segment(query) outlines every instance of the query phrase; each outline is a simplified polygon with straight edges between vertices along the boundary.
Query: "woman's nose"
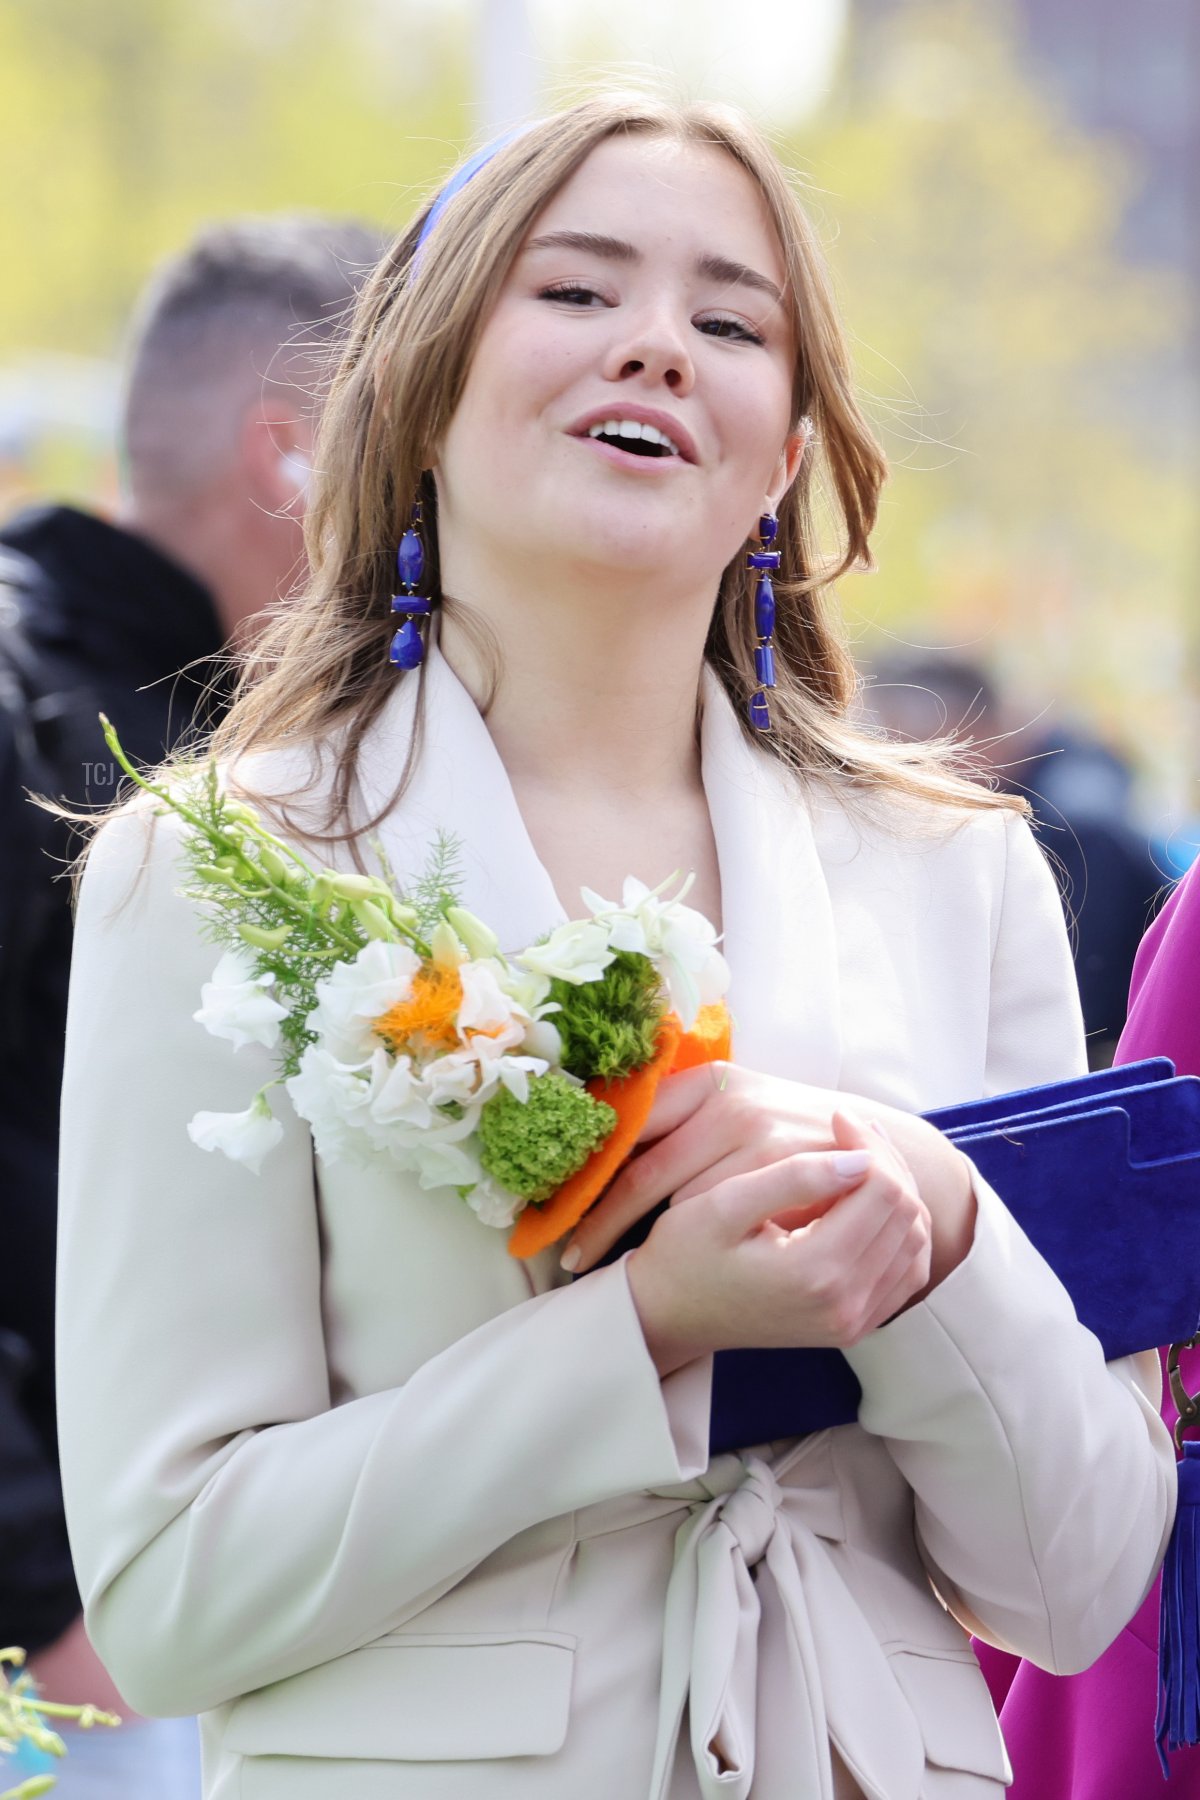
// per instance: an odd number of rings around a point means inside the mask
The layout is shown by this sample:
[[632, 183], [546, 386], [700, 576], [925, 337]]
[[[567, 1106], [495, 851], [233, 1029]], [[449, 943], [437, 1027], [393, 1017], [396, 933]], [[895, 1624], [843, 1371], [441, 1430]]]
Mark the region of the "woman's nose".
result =
[[663, 310], [643, 315], [612, 347], [606, 361], [605, 373], [609, 379], [619, 381], [644, 377], [652, 386], [662, 382], [673, 394], [686, 395], [694, 385], [695, 369], [684, 332]]

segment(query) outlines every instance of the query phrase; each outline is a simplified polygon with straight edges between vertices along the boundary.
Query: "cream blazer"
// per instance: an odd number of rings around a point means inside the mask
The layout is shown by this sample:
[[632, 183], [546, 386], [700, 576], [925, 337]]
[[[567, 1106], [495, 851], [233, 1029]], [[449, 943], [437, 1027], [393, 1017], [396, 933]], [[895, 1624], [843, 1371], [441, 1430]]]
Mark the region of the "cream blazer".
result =
[[[184, 1128], [196, 1109], [238, 1110], [272, 1069], [267, 1053], [218, 1043], [191, 1019], [217, 956], [179, 896], [174, 826], [132, 815], [102, 831], [84, 882], [76, 939], [64, 1091], [59, 1355], [62, 1458], [69, 1525], [91, 1636], [132, 1706], [148, 1714], [201, 1712], [207, 1800], [698, 1800], [995, 1800], [1010, 1773], [968, 1630], [1061, 1672], [1088, 1665], [1134, 1612], [1155, 1574], [1173, 1513], [1174, 1469], [1152, 1356], [1107, 1366], [1055, 1278], [984, 1183], [973, 1249], [932, 1295], [848, 1352], [865, 1395], [857, 1424], [708, 1461], [709, 1360], [660, 1381], [645, 1349], [623, 1262], [567, 1284], [551, 1251], [526, 1266], [464, 1206], [384, 1167], [368, 1173], [315, 1163], [307, 1127], [279, 1100], [286, 1138], [257, 1176], [192, 1146]], [[706, 677], [702, 769], [718, 849], [738, 1061], [763, 1071], [921, 1109], [1077, 1071], [1082, 1041], [1067, 944], [1052, 881], [1023, 823], [995, 811], [893, 832], [854, 817], [831, 793], [800, 794], [769, 756], [747, 744], [723, 692]], [[515, 949], [564, 917], [480, 715], [437, 653], [428, 666], [428, 731], [410, 791], [380, 833], [400, 877], [419, 871], [437, 827], [463, 840], [464, 900]], [[415, 682], [404, 680], [370, 735], [361, 760], [364, 804], [384, 802], [409, 749]], [[243, 778], [271, 792], [303, 775], [303, 757], [251, 764]]]

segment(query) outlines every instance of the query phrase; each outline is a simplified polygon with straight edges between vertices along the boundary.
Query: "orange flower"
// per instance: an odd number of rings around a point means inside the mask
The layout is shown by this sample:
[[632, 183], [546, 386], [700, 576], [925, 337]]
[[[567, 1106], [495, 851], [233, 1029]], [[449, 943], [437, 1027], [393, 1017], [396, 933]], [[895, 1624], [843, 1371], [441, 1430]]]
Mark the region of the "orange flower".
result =
[[442, 1046], [452, 1049], [458, 1045], [457, 1015], [463, 999], [462, 983], [457, 969], [433, 964], [422, 964], [414, 976], [412, 996], [408, 999], [398, 1002], [375, 1020], [372, 1029], [394, 1056], [404, 1053], [415, 1039], [422, 1039], [422, 1047], [432, 1048]]

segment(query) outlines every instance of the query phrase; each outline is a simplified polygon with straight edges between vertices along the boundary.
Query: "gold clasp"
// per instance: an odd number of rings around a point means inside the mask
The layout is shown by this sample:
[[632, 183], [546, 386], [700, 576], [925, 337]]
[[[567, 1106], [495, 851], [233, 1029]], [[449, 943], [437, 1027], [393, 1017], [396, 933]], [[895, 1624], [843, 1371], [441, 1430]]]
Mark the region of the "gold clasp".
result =
[[1190, 1338], [1170, 1345], [1167, 1355], [1166, 1369], [1172, 1397], [1179, 1416], [1175, 1427], [1174, 1438], [1177, 1450], [1183, 1451], [1183, 1430], [1200, 1423], [1200, 1395], [1189, 1397], [1179, 1372], [1179, 1360], [1181, 1351], [1195, 1347], [1200, 1341], [1200, 1331]]

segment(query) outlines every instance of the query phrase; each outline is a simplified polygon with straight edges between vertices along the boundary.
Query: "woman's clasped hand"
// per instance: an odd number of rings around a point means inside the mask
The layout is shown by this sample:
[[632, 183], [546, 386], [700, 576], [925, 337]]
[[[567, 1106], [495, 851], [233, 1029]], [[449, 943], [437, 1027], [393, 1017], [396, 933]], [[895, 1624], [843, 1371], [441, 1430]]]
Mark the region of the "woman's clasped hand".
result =
[[967, 1162], [939, 1132], [921, 1120], [866, 1100], [847, 1106], [847, 1097], [723, 1064], [697, 1067], [665, 1081], [641, 1136], [642, 1147], [575, 1231], [562, 1262], [572, 1272], [585, 1273], [643, 1216], [667, 1198], [672, 1203], [630, 1258], [629, 1279], [651, 1353], [662, 1374], [714, 1350], [735, 1347], [852, 1345], [917, 1299], [961, 1261], [970, 1245], [974, 1207]]

